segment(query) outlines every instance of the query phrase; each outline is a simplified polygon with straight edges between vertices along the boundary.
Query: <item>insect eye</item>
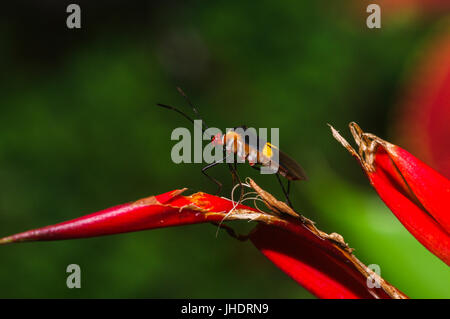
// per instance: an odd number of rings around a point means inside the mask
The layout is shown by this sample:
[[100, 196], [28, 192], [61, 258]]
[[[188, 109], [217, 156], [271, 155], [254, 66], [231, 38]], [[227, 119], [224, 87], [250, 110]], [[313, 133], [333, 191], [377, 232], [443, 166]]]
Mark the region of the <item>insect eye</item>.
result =
[[221, 137], [220, 133], [219, 133], [215, 135], [211, 138], [211, 142], [214, 144], [220, 144], [221, 142]]

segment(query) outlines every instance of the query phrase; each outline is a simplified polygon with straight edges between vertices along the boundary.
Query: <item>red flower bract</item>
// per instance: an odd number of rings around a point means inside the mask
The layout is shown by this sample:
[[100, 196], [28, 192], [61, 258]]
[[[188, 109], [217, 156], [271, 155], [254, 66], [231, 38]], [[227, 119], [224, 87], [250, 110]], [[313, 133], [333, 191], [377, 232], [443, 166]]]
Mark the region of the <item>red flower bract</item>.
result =
[[[180, 196], [185, 189], [170, 192], [114, 207], [65, 222], [28, 231], [0, 239], [0, 244], [29, 241], [54, 240], [82, 238], [172, 226], [209, 222], [218, 223], [231, 220], [252, 220], [260, 223], [249, 236], [237, 236], [228, 225], [225, 229], [232, 235], [241, 238], [248, 237], [262, 253], [300, 284], [319, 298], [407, 298], [404, 294], [370, 270], [356, 258], [341, 236], [337, 234], [327, 234], [317, 229], [311, 221], [298, 215], [285, 204], [276, 200], [250, 180], [252, 186], [264, 200], [267, 207], [271, 208], [272, 213], [266, 213], [244, 205], [239, 205], [229, 200], [200, 192], [189, 196]], [[378, 288], [368, 288], [367, 279], [378, 282]]]
[[357, 123], [351, 123], [350, 128], [354, 138], [359, 147], [359, 152], [355, 151], [336, 130], [332, 128], [333, 135], [351, 154], [357, 158], [367, 175], [371, 183], [381, 198], [410, 233], [430, 251], [450, 266], [450, 181], [403, 149], [385, 141], [372, 134], [362, 132]]
[[[296, 236], [279, 228], [263, 225], [259, 225], [252, 235], [251, 240], [260, 251], [277, 266], [292, 278], [312, 293], [320, 298], [345, 299], [366, 298], [391, 298], [385, 291], [375, 288], [369, 289], [367, 285], [367, 276], [361, 276], [360, 270], [366, 270], [364, 265], [359, 271], [356, 265], [348, 266], [349, 259], [345, 252], [329, 245], [324, 245], [316, 236], [310, 236], [310, 232], [301, 229], [295, 230]], [[306, 232], [302, 235], [298, 235], [298, 232]]]

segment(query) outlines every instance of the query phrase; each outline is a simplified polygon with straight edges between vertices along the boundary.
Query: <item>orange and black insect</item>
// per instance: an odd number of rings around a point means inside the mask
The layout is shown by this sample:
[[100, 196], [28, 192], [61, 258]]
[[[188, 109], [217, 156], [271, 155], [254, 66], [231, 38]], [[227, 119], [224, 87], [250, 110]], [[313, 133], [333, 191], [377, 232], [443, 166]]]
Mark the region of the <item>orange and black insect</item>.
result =
[[[218, 189], [217, 193], [221, 193], [222, 185], [217, 179], [207, 174], [207, 170], [219, 164], [227, 163], [235, 183], [237, 179], [242, 191], [242, 183], [237, 171], [237, 159], [239, 158], [241, 162], [248, 162], [251, 167], [259, 170], [263, 167], [272, 168], [282, 189], [288, 203], [292, 208], [292, 204], [289, 198], [290, 186], [290, 181], [303, 180], [307, 180], [307, 176], [303, 168], [296, 161], [273, 145], [259, 137], [249, 130], [246, 126], [242, 125], [224, 134], [218, 134], [212, 137], [211, 142], [215, 145], [223, 145], [223, 158], [208, 165], [202, 168], [202, 173], [217, 185]], [[193, 119], [186, 114], [175, 107], [163, 104], [157, 104], [157, 105], [177, 112], [182, 115], [194, 124]], [[177, 88], [180, 93], [186, 100], [197, 116], [200, 116], [198, 110], [191, 102], [183, 91], [179, 88]], [[280, 178], [280, 175], [288, 179], [287, 188], [285, 188]], [[203, 120], [201, 120], [203, 133], [208, 127]], [[230, 164], [228, 160], [230, 156], [234, 156], [234, 160]]]

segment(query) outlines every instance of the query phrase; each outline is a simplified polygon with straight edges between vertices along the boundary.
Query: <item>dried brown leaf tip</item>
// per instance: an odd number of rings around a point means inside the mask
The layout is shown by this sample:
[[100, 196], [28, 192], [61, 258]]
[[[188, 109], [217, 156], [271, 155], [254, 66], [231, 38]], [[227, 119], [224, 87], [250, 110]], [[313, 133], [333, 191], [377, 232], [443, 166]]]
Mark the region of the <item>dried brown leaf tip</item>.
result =
[[245, 179], [249, 185], [254, 189], [261, 198], [268, 209], [270, 209], [273, 214], [283, 220], [283, 213], [294, 217], [302, 223], [304, 227], [305, 227], [315, 235], [319, 237], [330, 241], [337, 245], [345, 250], [350, 253], [353, 251], [344, 240], [343, 236], [337, 233], [333, 233], [329, 234], [320, 230], [315, 226], [315, 222], [307, 218], [296, 212], [290, 207], [285, 203], [278, 200], [272, 195], [263, 189], [250, 178]]
[[293, 217], [302, 218], [302, 216], [297, 213], [290, 207], [285, 203], [277, 200], [275, 197], [258, 186], [251, 178], [247, 178], [247, 181], [251, 187], [255, 190], [262, 199], [267, 207], [268, 208], [273, 212], [278, 215], [282, 214], [283, 213], [293, 216]]
[[387, 149], [391, 149], [393, 145], [386, 141], [373, 134], [364, 132], [357, 123], [351, 122], [349, 126], [351, 133], [358, 147], [358, 151], [355, 150], [347, 141], [332, 125], [328, 124], [332, 132], [333, 137], [355, 157], [357, 158], [363, 167], [367, 172], [374, 172], [375, 170], [374, 161], [378, 145], [380, 145]]

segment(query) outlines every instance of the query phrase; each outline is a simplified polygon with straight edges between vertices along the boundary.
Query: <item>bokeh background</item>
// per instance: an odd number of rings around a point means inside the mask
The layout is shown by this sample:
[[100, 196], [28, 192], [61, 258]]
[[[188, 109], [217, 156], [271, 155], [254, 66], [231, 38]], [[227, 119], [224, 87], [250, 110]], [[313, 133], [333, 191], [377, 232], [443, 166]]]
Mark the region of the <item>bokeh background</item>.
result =
[[[445, 1], [398, 1], [396, 5], [382, 5], [382, 29], [367, 29], [365, 22], [367, 1], [267, 1], [249, 2], [229, 1], [154, 1], [77, 1], [82, 11], [82, 29], [68, 30], [65, 23], [67, 1], [15, 1], [2, 4], [0, 26], [0, 236], [59, 222], [125, 202], [183, 187], [214, 193], [216, 187], [200, 173], [201, 164], [174, 164], [170, 159], [172, 129], [192, 126], [176, 113], [155, 107], [157, 102], [175, 105], [190, 111], [174, 87], [181, 86], [198, 106], [207, 124], [223, 129], [243, 124], [253, 127], [280, 127], [280, 148], [299, 161], [309, 174], [310, 181], [296, 183], [292, 193], [294, 206], [325, 231], [341, 233], [363, 263], [380, 265], [382, 276], [413, 298], [450, 298], [450, 273], [447, 266], [423, 247], [407, 232], [374, 192], [358, 165], [331, 136], [327, 123], [332, 124], [349, 138], [347, 123], [357, 121], [363, 129], [405, 147], [419, 157], [427, 158], [427, 151], [413, 144], [420, 131], [416, 125], [405, 134], [405, 114], [412, 114], [421, 107], [407, 99], [411, 81], [420, 79], [420, 65], [430, 60], [435, 46], [449, 42], [448, 6]], [[268, 261], [249, 243], [241, 243], [222, 233], [215, 237], [216, 228], [209, 225], [197, 225], [79, 240], [0, 246], [0, 297], [7, 298], [155, 298], [314, 298], [311, 294], [299, 286]], [[278, 196], [282, 195], [274, 176], [260, 176], [252, 169], [241, 167], [241, 176], [253, 176], [260, 185]], [[66, 288], [66, 266], [72, 263], [80, 264], [82, 273], [82, 289]], [[229, 196], [232, 180], [225, 166], [211, 169], [211, 174], [225, 183], [223, 196]], [[428, 163], [448, 176], [448, 171], [431, 159]], [[449, 139], [434, 142], [441, 151]], [[449, 61], [430, 61], [441, 68]], [[247, 230], [250, 224], [235, 226]], [[449, 163], [447, 151], [442, 162]], [[448, 133], [448, 125], [440, 129]]]

